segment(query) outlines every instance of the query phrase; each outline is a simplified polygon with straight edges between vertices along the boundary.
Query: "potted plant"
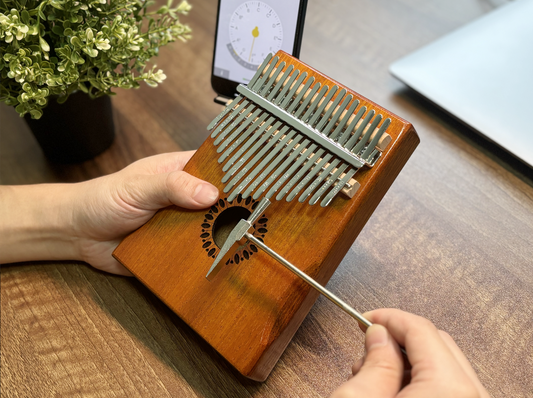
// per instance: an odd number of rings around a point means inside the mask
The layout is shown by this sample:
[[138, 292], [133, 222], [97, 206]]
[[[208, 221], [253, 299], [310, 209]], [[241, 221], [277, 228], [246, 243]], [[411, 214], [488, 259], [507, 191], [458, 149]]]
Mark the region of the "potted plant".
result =
[[[82, 161], [97, 155], [110, 145], [114, 137], [110, 97], [113, 88], [137, 88], [142, 81], [154, 88], [166, 78], [162, 70], [147, 65], [151, 58], [158, 54], [159, 48], [178, 39], [185, 40], [189, 38], [190, 28], [180, 23], [178, 16], [189, 12], [190, 6], [185, 0], [174, 8], [171, 0], [166, 5], [153, 7], [154, 2], [146, 0], [0, 0], [0, 101], [14, 107], [21, 117], [25, 116], [43, 149], [50, 159], [61, 162]], [[96, 126], [86, 122], [84, 118], [101, 124]], [[103, 132], [107, 132], [107, 137], [96, 137]], [[88, 131], [79, 131], [88, 125]]]

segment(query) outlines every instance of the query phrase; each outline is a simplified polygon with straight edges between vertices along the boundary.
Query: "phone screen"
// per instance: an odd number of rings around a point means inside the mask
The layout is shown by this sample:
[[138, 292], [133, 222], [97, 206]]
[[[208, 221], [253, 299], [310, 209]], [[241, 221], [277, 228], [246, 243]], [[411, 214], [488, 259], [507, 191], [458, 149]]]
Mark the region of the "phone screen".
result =
[[214, 52], [213, 75], [239, 83], [247, 84], [256, 72], [263, 59], [270, 53], [274, 53], [281, 49], [289, 54], [293, 53], [297, 31], [299, 10], [301, 1], [288, 0], [249, 1], [237, 0], [221, 0], [219, 4], [219, 15], [217, 23], [217, 32], [216, 47]]

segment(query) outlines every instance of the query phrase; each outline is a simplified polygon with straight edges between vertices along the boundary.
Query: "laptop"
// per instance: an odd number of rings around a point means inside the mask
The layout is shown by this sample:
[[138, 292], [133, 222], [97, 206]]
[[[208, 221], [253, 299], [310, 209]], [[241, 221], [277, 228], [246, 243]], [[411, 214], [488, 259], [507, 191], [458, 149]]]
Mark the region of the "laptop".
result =
[[519, 159], [527, 165], [533, 168], [533, 0], [517, 0], [500, 7], [463, 27], [393, 63], [390, 67], [391, 74]]

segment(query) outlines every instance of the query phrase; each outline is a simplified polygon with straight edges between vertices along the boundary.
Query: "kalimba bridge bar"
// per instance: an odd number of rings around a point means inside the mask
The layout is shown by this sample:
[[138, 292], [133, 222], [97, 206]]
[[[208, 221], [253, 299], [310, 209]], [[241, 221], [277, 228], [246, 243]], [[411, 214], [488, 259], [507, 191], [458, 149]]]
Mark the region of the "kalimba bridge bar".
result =
[[240, 193], [244, 199], [251, 195], [256, 201], [263, 195], [268, 199], [285, 200], [290, 201], [298, 197], [298, 201], [314, 205], [321, 199], [320, 205], [326, 207], [341, 190], [351, 197], [360, 185], [352, 178], [362, 166], [372, 167], [380, 157], [382, 151], [390, 141], [390, 136], [385, 132], [391, 121], [372, 109], [360, 105], [360, 101], [336, 84], [329, 86], [315, 80], [315, 76], [269, 54], [247, 87], [242, 85], [238, 86], [239, 95], [207, 128], [214, 129], [211, 135], [220, 155], [218, 159], [226, 173], [221, 181], [226, 184], [223, 193], [229, 193], [229, 201], [234, 200]]

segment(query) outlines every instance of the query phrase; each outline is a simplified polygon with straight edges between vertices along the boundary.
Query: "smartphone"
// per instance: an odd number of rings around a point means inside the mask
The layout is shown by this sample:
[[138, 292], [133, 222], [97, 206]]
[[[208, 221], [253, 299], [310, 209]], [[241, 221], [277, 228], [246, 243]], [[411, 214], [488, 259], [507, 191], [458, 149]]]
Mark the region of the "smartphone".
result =
[[247, 84], [252, 78], [261, 63], [269, 53], [275, 53], [280, 49], [298, 58], [299, 56], [307, 4], [307, 0], [269, 0], [265, 1], [225, 0], [218, 0], [217, 22], [211, 79], [211, 83], [214, 90], [218, 95], [229, 99], [235, 97], [237, 84]]

